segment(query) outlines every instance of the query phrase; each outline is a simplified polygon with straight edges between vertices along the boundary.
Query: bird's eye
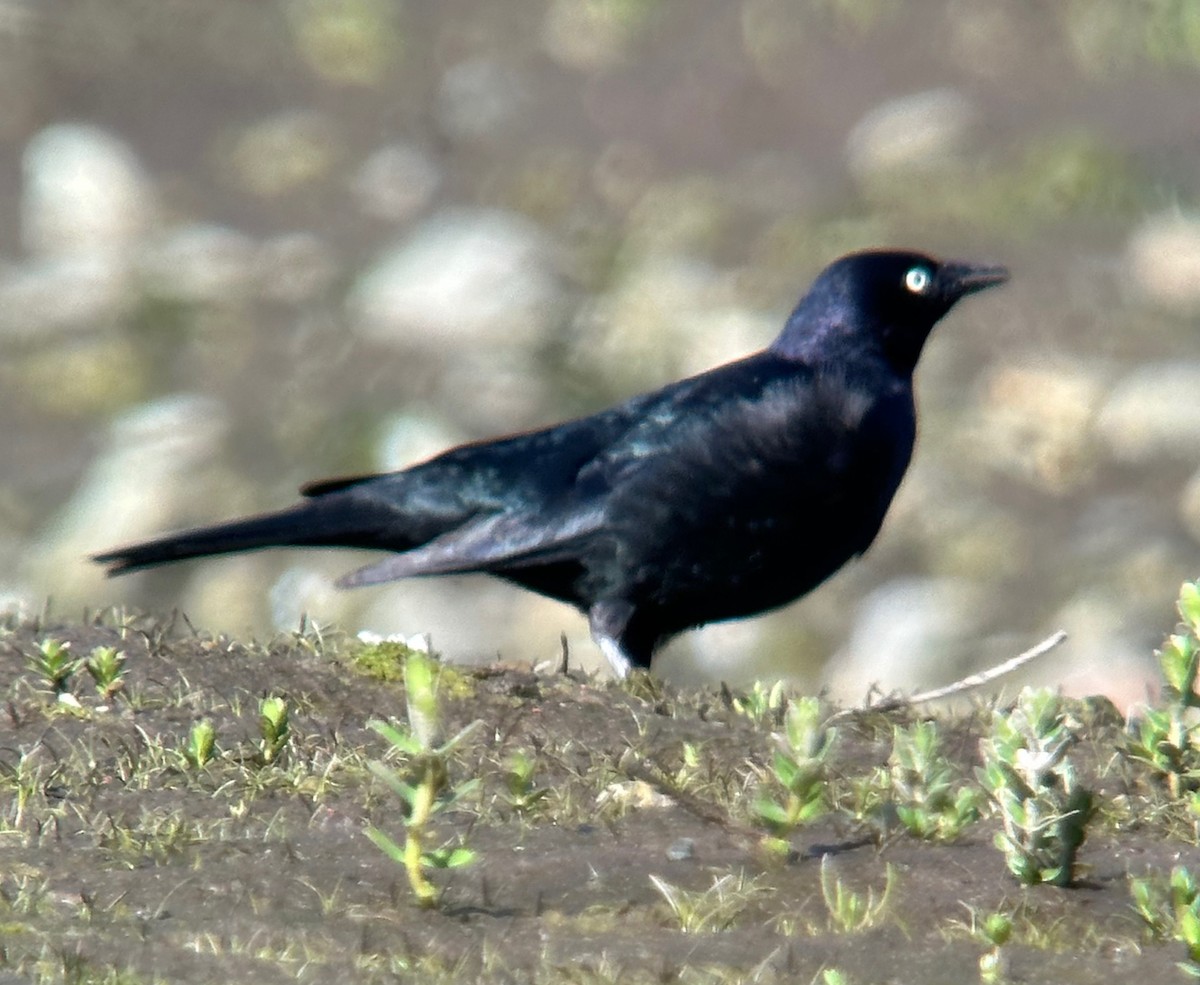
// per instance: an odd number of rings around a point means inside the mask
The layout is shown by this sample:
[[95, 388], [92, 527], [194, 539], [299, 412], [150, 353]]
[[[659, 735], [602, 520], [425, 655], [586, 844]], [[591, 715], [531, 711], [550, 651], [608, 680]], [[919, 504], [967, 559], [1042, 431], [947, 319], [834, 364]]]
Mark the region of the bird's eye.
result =
[[906, 288], [914, 294], [923, 294], [928, 291], [932, 283], [932, 274], [926, 267], [917, 266], [908, 270], [905, 276], [904, 281]]

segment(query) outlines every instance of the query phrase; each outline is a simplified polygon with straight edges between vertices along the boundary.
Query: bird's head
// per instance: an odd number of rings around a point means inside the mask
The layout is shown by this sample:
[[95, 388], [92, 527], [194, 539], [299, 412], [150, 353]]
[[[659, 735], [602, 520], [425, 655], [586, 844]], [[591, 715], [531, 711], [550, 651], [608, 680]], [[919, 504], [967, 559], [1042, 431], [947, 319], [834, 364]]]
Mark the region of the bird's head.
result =
[[867, 251], [844, 256], [826, 267], [800, 302], [771, 348], [784, 356], [809, 361], [844, 357], [863, 350], [881, 350], [890, 364], [899, 372], [912, 372], [933, 325], [962, 297], [1008, 280], [1008, 272], [1004, 267], [939, 260], [919, 253], [904, 251]]

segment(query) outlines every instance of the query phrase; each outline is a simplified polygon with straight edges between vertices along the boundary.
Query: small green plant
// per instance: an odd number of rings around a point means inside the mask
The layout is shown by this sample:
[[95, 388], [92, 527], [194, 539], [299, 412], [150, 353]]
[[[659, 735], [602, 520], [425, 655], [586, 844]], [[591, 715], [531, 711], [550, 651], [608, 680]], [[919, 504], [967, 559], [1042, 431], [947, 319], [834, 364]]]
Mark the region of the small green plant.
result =
[[1181, 941], [1187, 949], [1187, 960], [1179, 963], [1180, 969], [1194, 978], [1200, 978], [1200, 889], [1194, 876], [1184, 866], [1176, 866], [1167, 880], [1160, 874], [1132, 879], [1129, 885], [1135, 908], [1156, 939]]
[[688, 891], [669, 883], [656, 875], [649, 875], [651, 883], [667, 902], [683, 933], [697, 933], [721, 931], [732, 927], [740, 914], [753, 900], [767, 892], [753, 879], [748, 879], [743, 871], [736, 876], [730, 873], [714, 878], [713, 885], [706, 890]]
[[958, 837], [964, 827], [978, 820], [983, 794], [977, 787], [967, 784], [956, 785], [958, 778], [956, 771], [942, 754], [936, 722], [918, 722], [909, 729], [895, 727], [893, 735], [893, 746], [888, 769], [890, 789], [898, 819], [909, 833], [920, 838], [949, 842]]
[[782, 799], [763, 794], [754, 801], [753, 810], [773, 835], [767, 846], [778, 851], [787, 851], [786, 836], [798, 827], [813, 820], [825, 811], [827, 802], [828, 764], [838, 731], [823, 722], [819, 699], [812, 697], [805, 697], [789, 703], [784, 716], [784, 731], [774, 736], [777, 746], [773, 757], [770, 775], [783, 794]]
[[205, 719], [193, 725], [189, 732], [187, 740], [181, 751], [184, 759], [189, 766], [194, 769], [201, 769], [211, 761], [215, 754], [215, 742], [216, 734], [214, 726], [210, 720]]
[[519, 814], [528, 814], [549, 794], [548, 788], [540, 788], [535, 785], [534, 776], [536, 765], [534, 758], [523, 751], [519, 750], [508, 759], [504, 776], [506, 789], [505, 799], [510, 807]]
[[285, 699], [277, 696], [269, 696], [261, 700], [259, 710], [259, 718], [260, 738], [258, 746], [258, 760], [261, 765], [270, 765], [276, 761], [286, 746], [290, 735], [289, 710]]
[[84, 666], [92, 678], [98, 692], [104, 701], [110, 701], [124, 686], [123, 675], [126, 655], [114, 647], [94, 647]]
[[1002, 949], [1011, 938], [1013, 930], [1013, 919], [1011, 915], [1002, 911], [995, 911], [981, 916], [975, 909], [967, 906], [970, 915], [969, 934], [989, 949], [979, 959], [980, 980], [986, 985], [996, 985], [1006, 979], [1008, 968], [1007, 954]]
[[38, 645], [37, 653], [28, 660], [29, 667], [43, 679], [54, 695], [60, 696], [66, 693], [71, 678], [83, 663], [82, 659], [74, 658], [70, 655], [70, 642], [63, 642], [50, 638], [45, 638]]
[[1200, 696], [1196, 690], [1198, 671], [1200, 664], [1200, 585], [1196, 582], [1185, 582], [1181, 587], [1177, 605], [1182, 622], [1181, 631], [1169, 636], [1157, 654], [1165, 685], [1165, 696], [1168, 702], [1192, 708], [1200, 708]]
[[877, 899], [874, 888], [870, 888], [865, 896], [849, 888], [834, 873], [834, 864], [829, 855], [823, 855], [820, 868], [820, 885], [831, 928], [840, 933], [854, 933], [876, 926], [887, 908], [897, 880], [896, 868], [890, 863], [886, 864], [884, 890]]
[[1052, 691], [1024, 688], [1011, 712], [994, 714], [991, 733], [980, 742], [984, 763], [977, 775], [1000, 815], [1004, 830], [996, 834], [996, 845], [1004, 854], [1009, 869], [1023, 885], [1046, 883], [1062, 886], [1072, 883], [1076, 854], [1086, 835], [1086, 826], [1094, 810], [1092, 792], [1079, 784], [1067, 753], [1077, 738], [1060, 700]]
[[776, 724], [780, 722], [787, 706], [784, 681], [779, 680], [769, 686], [760, 681], [755, 681], [750, 690], [742, 694], [728, 693], [727, 700], [730, 707], [738, 714], [757, 722]]
[[1173, 799], [1200, 789], [1200, 723], [1196, 719], [1195, 709], [1200, 708], [1200, 695], [1196, 694], [1197, 668], [1200, 663], [1200, 589], [1195, 582], [1187, 582], [1181, 588], [1177, 606], [1182, 622], [1177, 632], [1169, 636], [1156, 654], [1163, 679], [1164, 708], [1146, 710], [1138, 722], [1131, 721], [1126, 751], [1130, 758], [1146, 765], [1165, 786]]
[[403, 803], [406, 811], [403, 847], [375, 826], [368, 826], [365, 834], [392, 860], [403, 867], [418, 905], [425, 908], [436, 906], [441, 892], [427, 879], [426, 869], [450, 869], [469, 865], [476, 855], [460, 841], [429, 847], [431, 821], [434, 815], [456, 804], [478, 787], [477, 778], [452, 786], [448, 778], [449, 753], [480, 723], [472, 723], [448, 741], [438, 745], [440, 730], [438, 692], [439, 671], [436, 661], [422, 651], [410, 649], [406, 654], [404, 670], [408, 724], [400, 727], [376, 719], [367, 724], [390, 744], [390, 751], [406, 764], [403, 775], [382, 762], [371, 762], [370, 769]]
[[1126, 740], [1126, 752], [1130, 758], [1147, 766], [1155, 777], [1164, 784], [1172, 800], [1194, 791], [1200, 786], [1200, 724], [1188, 720], [1187, 709], [1178, 704], [1159, 709], [1145, 709], [1141, 718], [1130, 722], [1130, 732]]

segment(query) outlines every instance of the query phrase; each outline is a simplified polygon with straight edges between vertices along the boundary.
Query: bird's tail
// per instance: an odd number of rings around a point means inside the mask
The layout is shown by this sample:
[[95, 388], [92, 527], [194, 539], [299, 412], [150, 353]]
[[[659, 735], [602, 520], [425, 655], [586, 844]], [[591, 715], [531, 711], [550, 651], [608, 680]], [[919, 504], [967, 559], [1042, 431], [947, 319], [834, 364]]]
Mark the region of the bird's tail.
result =
[[270, 547], [293, 546], [370, 546], [382, 525], [382, 517], [376, 517], [361, 504], [318, 499], [314, 501], [301, 503], [289, 509], [194, 529], [94, 555], [91, 560], [106, 567], [109, 577], [167, 563], [193, 558], [241, 552]]

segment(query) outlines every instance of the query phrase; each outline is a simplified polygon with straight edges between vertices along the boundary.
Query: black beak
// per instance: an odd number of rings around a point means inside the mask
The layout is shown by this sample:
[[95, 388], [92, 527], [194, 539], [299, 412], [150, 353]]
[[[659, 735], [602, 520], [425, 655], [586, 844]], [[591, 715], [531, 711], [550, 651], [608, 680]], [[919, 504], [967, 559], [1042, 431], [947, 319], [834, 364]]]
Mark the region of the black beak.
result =
[[940, 273], [943, 293], [948, 297], [956, 299], [1005, 282], [1009, 279], [1009, 272], [1005, 267], [993, 265], [976, 265], [964, 263], [952, 262], [941, 265]]

